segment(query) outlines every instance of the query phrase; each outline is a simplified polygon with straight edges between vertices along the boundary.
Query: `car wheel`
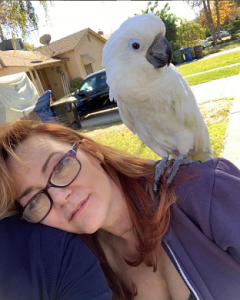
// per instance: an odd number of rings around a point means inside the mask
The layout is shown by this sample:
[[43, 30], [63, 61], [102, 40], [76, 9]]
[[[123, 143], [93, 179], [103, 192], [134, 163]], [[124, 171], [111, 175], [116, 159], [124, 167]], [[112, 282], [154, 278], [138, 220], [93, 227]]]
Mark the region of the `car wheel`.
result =
[[72, 129], [77, 130], [78, 129], [78, 125], [77, 122], [73, 122], [71, 126]]

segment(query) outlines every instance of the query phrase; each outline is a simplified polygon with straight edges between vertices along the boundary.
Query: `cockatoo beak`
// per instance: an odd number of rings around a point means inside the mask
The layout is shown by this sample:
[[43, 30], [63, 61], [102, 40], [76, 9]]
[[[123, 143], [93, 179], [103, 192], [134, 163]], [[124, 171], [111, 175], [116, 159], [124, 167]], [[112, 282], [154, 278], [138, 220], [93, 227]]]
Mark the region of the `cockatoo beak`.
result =
[[158, 34], [151, 45], [148, 49], [146, 54], [146, 58], [150, 64], [151, 63], [154, 67], [155, 68], [161, 68], [165, 66], [170, 64], [172, 60], [172, 51], [170, 43], [168, 41], [162, 34]]

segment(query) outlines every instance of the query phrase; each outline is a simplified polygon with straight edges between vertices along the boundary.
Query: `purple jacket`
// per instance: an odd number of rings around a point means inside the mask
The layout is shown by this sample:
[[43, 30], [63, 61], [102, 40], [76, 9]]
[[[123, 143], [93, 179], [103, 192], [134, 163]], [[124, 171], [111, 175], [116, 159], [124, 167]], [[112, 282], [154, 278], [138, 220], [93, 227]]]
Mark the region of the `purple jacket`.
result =
[[240, 171], [233, 164], [226, 160], [217, 158], [200, 164], [194, 164], [182, 167], [174, 180], [176, 183], [183, 173], [187, 173], [193, 175], [191, 179], [184, 183], [179, 183], [175, 189], [178, 197], [178, 202], [171, 207], [171, 224], [163, 240], [163, 246], [184, 280], [197, 299], [202, 300], [235, 300], [240, 299]]

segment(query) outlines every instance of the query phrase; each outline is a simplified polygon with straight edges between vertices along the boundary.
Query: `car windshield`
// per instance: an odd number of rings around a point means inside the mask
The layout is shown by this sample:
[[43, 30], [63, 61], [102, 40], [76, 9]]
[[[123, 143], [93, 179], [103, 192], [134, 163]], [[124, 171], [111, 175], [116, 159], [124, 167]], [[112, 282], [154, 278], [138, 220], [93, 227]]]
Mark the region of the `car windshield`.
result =
[[92, 91], [96, 89], [96, 76], [95, 76], [93, 77], [92, 77], [86, 80], [82, 86], [81, 86], [79, 91], [81, 92], [82, 90], [82, 92], [85, 91]]

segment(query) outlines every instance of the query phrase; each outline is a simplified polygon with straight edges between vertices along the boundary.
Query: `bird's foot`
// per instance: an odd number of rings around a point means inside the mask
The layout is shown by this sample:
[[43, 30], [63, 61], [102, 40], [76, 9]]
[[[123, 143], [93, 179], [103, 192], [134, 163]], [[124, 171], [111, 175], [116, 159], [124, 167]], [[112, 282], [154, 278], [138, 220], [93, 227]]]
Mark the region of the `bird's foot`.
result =
[[175, 160], [170, 170], [169, 171], [167, 182], [167, 185], [168, 187], [171, 183], [176, 174], [179, 169], [181, 165], [186, 165], [194, 163], [199, 163], [202, 161], [198, 160], [192, 160], [188, 158], [186, 154], [180, 154]]
[[158, 190], [158, 188], [161, 176], [163, 175], [164, 171], [169, 164], [169, 162], [168, 157], [163, 157], [162, 160], [159, 161], [156, 165], [155, 169], [155, 173], [154, 186], [153, 185], [154, 192], [157, 192]]

